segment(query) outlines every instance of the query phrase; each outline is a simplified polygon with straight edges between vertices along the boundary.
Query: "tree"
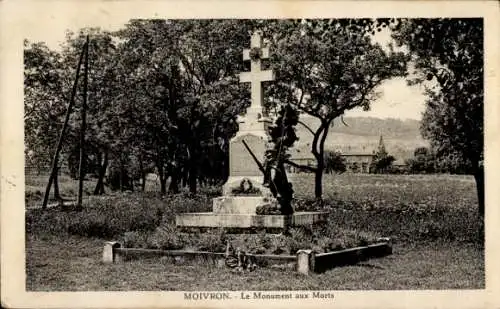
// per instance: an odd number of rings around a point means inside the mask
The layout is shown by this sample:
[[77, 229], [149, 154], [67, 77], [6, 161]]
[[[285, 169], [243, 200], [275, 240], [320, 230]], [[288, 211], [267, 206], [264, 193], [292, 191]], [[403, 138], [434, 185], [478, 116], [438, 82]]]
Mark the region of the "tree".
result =
[[377, 96], [376, 88], [384, 81], [396, 76], [403, 76], [406, 71], [406, 57], [402, 52], [386, 51], [379, 45], [373, 43], [369, 35], [375, 25], [371, 20], [339, 20], [322, 20], [288, 21], [283, 22], [281, 30], [273, 39], [274, 55], [271, 65], [276, 72], [276, 81], [271, 95], [278, 101], [289, 103], [302, 112], [318, 119], [320, 123], [317, 128], [306, 127], [313, 136], [311, 151], [317, 162], [316, 167], [299, 166], [292, 162], [288, 163], [315, 172], [315, 198], [322, 199], [322, 178], [325, 166], [324, 159], [324, 146], [329, 130], [335, 119], [342, 117], [345, 111], [358, 107], [369, 109], [370, 104]]
[[380, 138], [377, 152], [376, 152], [372, 162], [374, 171], [376, 173], [387, 173], [395, 159], [393, 156], [388, 154], [385, 147], [382, 136], [380, 136]]
[[124, 51], [128, 56], [128, 67], [133, 67], [130, 88], [142, 95], [141, 101], [144, 106], [138, 107], [138, 120], [148, 126], [144, 129], [137, 132], [148, 146], [159, 173], [163, 192], [167, 173], [171, 178], [171, 190], [176, 193], [181, 179], [188, 185], [191, 192], [195, 193], [201, 173], [214, 173], [216, 169], [223, 170], [225, 160], [217, 160], [222, 152], [227, 154], [228, 139], [237, 131], [235, 116], [243, 111], [248, 101], [235, 73], [243, 70], [241, 55], [248, 33], [248, 29], [243, 22], [232, 20], [149, 20], [147, 21], [132, 21], [118, 35], [124, 42]]
[[325, 172], [328, 173], [338, 173], [340, 174], [345, 172], [346, 170], [346, 166], [344, 158], [342, 157], [340, 152], [332, 151], [325, 151], [325, 159], [324, 157], [325, 165]]
[[407, 160], [407, 164], [411, 172], [416, 173], [432, 173], [436, 171], [436, 160], [435, 155], [429, 148], [425, 147], [419, 147], [414, 150], [414, 157]]
[[[123, 93], [126, 87], [122, 82], [125, 75], [121, 66], [115, 38], [112, 33], [95, 28], [85, 28], [76, 33], [68, 32], [66, 36], [66, 41], [61, 45], [63, 65], [69, 68], [68, 64], [73, 62], [78, 52], [84, 43], [88, 34], [90, 38], [89, 49], [89, 72], [88, 85], [87, 126], [85, 138], [86, 150], [84, 174], [90, 173], [98, 176], [98, 180], [93, 194], [104, 194], [104, 177], [110, 162], [122, 158], [124, 153], [128, 152], [126, 148], [130, 146], [130, 123], [123, 113]], [[71, 127], [66, 140], [68, 147], [67, 156], [68, 164], [75, 177], [79, 159], [78, 155], [80, 148], [78, 137], [81, 119], [78, 110], [82, 105], [80, 96], [78, 96], [77, 106], [70, 123]], [[72, 69], [67, 69], [63, 74], [63, 80], [67, 81], [66, 75], [72, 74]], [[81, 82], [79, 92], [83, 91]]]
[[[63, 90], [63, 84], [61, 76], [62, 69], [61, 64], [61, 56], [59, 53], [52, 51], [43, 43], [31, 43], [25, 39], [24, 44], [24, 93], [25, 151], [30, 165], [36, 165], [39, 169], [43, 166], [48, 166], [54, 154], [56, 142], [63, 126], [62, 118], [66, 111], [66, 103], [70, 100], [65, 100], [60, 94]], [[61, 199], [58, 182], [58, 172], [56, 172], [53, 179], [54, 185], [54, 196], [57, 200]], [[56, 168], [58, 163], [56, 159]]]
[[[483, 85], [483, 20], [478, 18], [442, 18], [438, 19], [406, 19], [392, 26], [394, 33], [394, 37], [399, 43], [406, 45], [414, 57], [415, 66], [419, 74], [412, 82], [425, 83], [428, 97], [426, 110], [423, 117], [421, 130], [424, 137], [429, 139], [438, 157], [445, 157], [451, 155], [458, 155], [467, 162], [476, 181], [479, 206], [478, 211], [479, 215], [484, 216], [484, 171], [483, 162], [484, 158], [483, 121], [484, 92]], [[429, 85], [430, 80], [434, 83]]]

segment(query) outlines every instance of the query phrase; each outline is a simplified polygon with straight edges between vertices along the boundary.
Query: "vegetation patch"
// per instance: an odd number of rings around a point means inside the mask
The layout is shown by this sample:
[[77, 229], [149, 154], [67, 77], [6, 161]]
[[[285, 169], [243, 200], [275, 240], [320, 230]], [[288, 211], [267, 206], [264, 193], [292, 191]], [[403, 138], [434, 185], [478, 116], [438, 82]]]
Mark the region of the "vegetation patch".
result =
[[[353, 175], [345, 174], [340, 176], [328, 175], [325, 184], [325, 197], [322, 203], [309, 197], [313, 188], [313, 175], [303, 173], [300, 178], [293, 179], [296, 196], [293, 205], [295, 211], [313, 211], [320, 210], [329, 212], [327, 226], [334, 230], [353, 231], [391, 238], [397, 242], [443, 242], [472, 243], [484, 246], [484, 222], [477, 214], [477, 200], [473, 200], [474, 184], [472, 177], [456, 176], [439, 176]], [[220, 189], [211, 188], [202, 194], [194, 195], [183, 193], [161, 197], [158, 193], [152, 192], [114, 195], [85, 201], [83, 211], [79, 212], [70, 211], [66, 212], [50, 209], [44, 212], [37, 210], [27, 210], [26, 215], [26, 231], [31, 234], [46, 233], [61, 235], [77, 235], [117, 240], [126, 238], [124, 233], [140, 247], [152, 247], [143, 245], [155, 238], [161, 238], [160, 233], [170, 238], [168, 231], [160, 232], [161, 228], [174, 227], [176, 214], [187, 212], [211, 212], [212, 198], [220, 195]], [[159, 239], [156, 247], [177, 247], [176, 243], [163, 245]], [[27, 193], [30, 197], [36, 193]], [[145, 238], [149, 241], [136, 240]]]
[[199, 251], [224, 252], [229, 241], [234, 248], [239, 248], [248, 253], [257, 254], [277, 254], [294, 255], [300, 249], [311, 249], [318, 253], [328, 252], [372, 244], [376, 242], [380, 236], [372, 233], [353, 230], [337, 229], [330, 227], [314, 229], [300, 227], [291, 229], [289, 235], [260, 233], [256, 234], [226, 234], [224, 229], [212, 230], [205, 233], [175, 233], [175, 226], [160, 226], [152, 233], [137, 231], [125, 233], [121, 240], [125, 247], [154, 249], [173, 250], [181, 249]]
[[274, 204], [267, 204], [259, 206], [256, 209], [256, 214], [259, 215], [283, 215], [277, 205], [273, 203]]

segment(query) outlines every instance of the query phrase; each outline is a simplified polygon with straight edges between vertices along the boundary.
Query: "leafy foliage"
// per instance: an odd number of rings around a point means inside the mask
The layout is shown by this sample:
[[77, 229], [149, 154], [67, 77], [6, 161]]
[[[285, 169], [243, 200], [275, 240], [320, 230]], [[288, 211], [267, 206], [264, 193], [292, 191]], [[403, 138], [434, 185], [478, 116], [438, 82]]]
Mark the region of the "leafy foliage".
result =
[[395, 157], [387, 153], [384, 142], [383, 143], [383, 138], [381, 135], [380, 139], [378, 149], [373, 159], [373, 169], [375, 173], [384, 173], [389, 172], [393, 162], [395, 161]]
[[346, 167], [345, 160], [341, 155], [341, 153], [336, 151], [326, 151], [324, 160], [325, 162], [325, 172], [328, 173], [338, 173], [340, 174], [346, 171]]
[[389, 78], [405, 75], [407, 58], [403, 53], [392, 50], [387, 52], [379, 45], [373, 43], [369, 36], [373, 23], [368, 20], [306, 20], [301, 22], [289, 21], [283, 23], [281, 27], [288, 27], [288, 31], [280, 32], [272, 40], [275, 52], [271, 62], [278, 79], [271, 92], [276, 101], [290, 103], [299, 110], [320, 120], [320, 126], [315, 130], [309, 128], [310, 133], [314, 136], [311, 146], [311, 151], [317, 161], [316, 168], [307, 168], [316, 174], [315, 194], [317, 199], [322, 197], [322, 176], [324, 169], [324, 144], [333, 120], [342, 116], [345, 111], [358, 107], [369, 109], [369, 105], [377, 96], [376, 87]]
[[[371, 35], [387, 26], [393, 30], [396, 41], [407, 46], [420, 75], [414, 82], [433, 80], [435, 88], [429, 87], [428, 109], [424, 117], [423, 134], [431, 140], [438, 156], [461, 165], [481, 179], [483, 98], [482, 87], [482, 21], [477, 19], [327, 19], [312, 20], [131, 20], [123, 29], [112, 33], [96, 29], [83, 29], [77, 33], [69, 33], [59, 52], [51, 50], [42, 43], [25, 42], [25, 89], [26, 157], [33, 164], [48, 165], [68, 101], [78, 56], [87, 33], [91, 36], [88, 116], [86, 172], [103, 179], [108, 169], [133, 179], [145, 178], [147, 173], [155, 171], [160, 176], [162, 193], [179, 193], [179, 186], [187, 186], [192, 193], [197, 192], [197, 184], [211, 185], [225, 181], [228, 171], [228, 142], [237, 130], [236, 116], [245, 110], [249, 103], [248, 88], [239, 84], [237, 73], [246, 70], [240, 54], [248, 45], [249, 31], [258, 28], [263, 30], [271, 50], [271, 60], [263, 65], [274, 69], [277, 79], [266, 91], [264, 99], [267, 110], [271, 110], [278, 104], [289, 104], [296, 110], [319, 119], [318, 128], [305, 127], [313, 137], [311, 151], [317, 162], [316, 167], [303, 167], [316, 173], [315, 194], [318, 199], [323, 196], [322, 181], [326, 158], [324, 144], [335, 119], [342, 117], [345, 111], [357, 107], [368, 108], [377, 95], [377, 86], [394, 76], [406, 76], [409, 57], [391, 48], [385, 49], [372, 41]], [[80, 94], [62, 153], [72, 171], [77, 166]], [[380, 161], [382, 169], [391, 162], [389, 157]], [[94, 192], [103, 194], [102, 180]], [[124, 190], [123, 182], [117, 188]]]
[[414, 19], [404, 20], [393, 27], [395, 31], [394, 38], [401, 44], [405, 44], [413, 54], [416, 68], [421, 73], [414, 82], [422, 83], [433, 80], [433, 84], [427, 86], [428, 101], [422, 124], [422, 134], [430, 140], [438, 156], [458, 155], [464, 160], [470, 162], [471, 172], [475, 175], [479, 200], [479, 215], [484, 212], [484, 173], [482, 164], [484, 143], [483, 134], [484, 77], [483, 60], [483, 20], [476, 18], [446, 18], [442, 19]]

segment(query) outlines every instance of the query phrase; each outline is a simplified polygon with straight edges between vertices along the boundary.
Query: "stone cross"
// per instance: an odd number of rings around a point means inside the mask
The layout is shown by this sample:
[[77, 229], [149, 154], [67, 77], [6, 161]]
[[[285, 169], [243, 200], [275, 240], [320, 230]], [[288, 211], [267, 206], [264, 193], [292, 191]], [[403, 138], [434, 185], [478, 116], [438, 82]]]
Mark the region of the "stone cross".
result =
[[261, 82], [274, 80], [274, 75], [272, 70], [261, 70], [261, 59], [265, 59], [269, 58], [269, 48], [265, 47], [262, 47], [262, 40], [260, 31], [255, 31], [252, 35], [250, 49], [245, 49], [243, 52], [243, 59], [251, 61], [251, 72], [244, 72], [240, 73], [240, 82], [251, 82], [251, 104], [250, 108], [261, 111], [262, 107], [263, 95]]

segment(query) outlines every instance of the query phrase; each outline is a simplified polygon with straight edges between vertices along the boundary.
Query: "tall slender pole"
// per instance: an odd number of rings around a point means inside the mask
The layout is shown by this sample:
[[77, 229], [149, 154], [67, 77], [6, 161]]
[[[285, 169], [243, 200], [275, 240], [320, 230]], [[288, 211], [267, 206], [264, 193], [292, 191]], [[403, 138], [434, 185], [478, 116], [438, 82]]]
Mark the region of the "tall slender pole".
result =
[[77, 67], [76, 74], [72, 90], [70, 101], [66, 112], [65, 119], [64, 123], [57, 141], [56, 150], [52, 162], [52, 168], [46, 188], [43, 202], [42, 206], [42, 210], [46, 209], [50, 192], [51, 187], [55, 177], [55, 173], [57, 173], [57, 168], [59, 156], [60, 151], [62, 147], [62, 142], [64, 138], [65, 132], [67, 128], [70, 116], [75, 99], [81, 66], [86, 48], [86, 43], [81, 51], [79, 61]]
[[85, 142], [86, 120], [87, 97], [88, 87], [88, 67], [89, 41], [89, 37], [87, 34], [86, 43], [85, 55], [84, 74], [84, 79], [83, 100], [81, 110], [81, 117], [80, 142], [80, 151], [79, 174], [79, 182], [77, 202], [77, 208], [80, 209], [82, 208], [82, 202], [83, 186], [85, 170]]

